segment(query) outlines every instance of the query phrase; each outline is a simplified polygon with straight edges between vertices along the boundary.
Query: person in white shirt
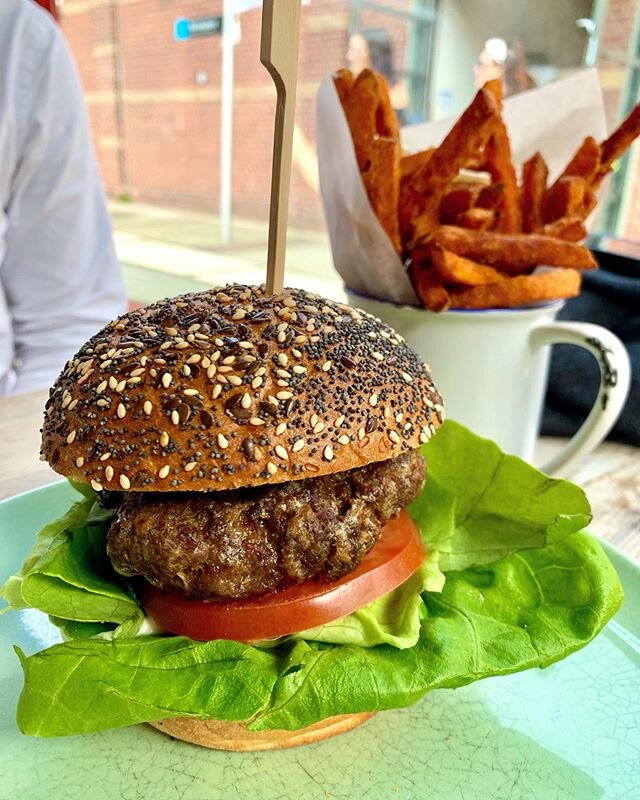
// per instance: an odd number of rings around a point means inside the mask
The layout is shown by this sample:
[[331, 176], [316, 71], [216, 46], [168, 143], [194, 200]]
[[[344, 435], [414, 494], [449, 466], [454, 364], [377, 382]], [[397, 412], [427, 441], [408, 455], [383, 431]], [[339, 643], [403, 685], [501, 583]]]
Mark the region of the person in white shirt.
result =
[[80, 83], [69, 50], [53, 19], [30, 0], [0, 0], [0, 394], [12, 394], [50, 385], [79, 347], [104, 324], [125, 310], [125, 295], [121, 272], [113, 248], [112, 231], [92, 146]]

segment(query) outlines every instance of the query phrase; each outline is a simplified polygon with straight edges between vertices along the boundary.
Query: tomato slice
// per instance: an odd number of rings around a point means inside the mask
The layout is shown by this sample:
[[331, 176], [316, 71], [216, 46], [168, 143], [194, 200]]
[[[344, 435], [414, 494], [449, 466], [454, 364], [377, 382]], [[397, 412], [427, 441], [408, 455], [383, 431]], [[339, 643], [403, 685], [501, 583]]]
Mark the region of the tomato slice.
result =
[[425, 554], [423, 543], [408, 513], [404, 511], [386, 525], [378, 542], [367, 554], [356, 569], [336, 581], [311, 580], [276, 591], [257, 598], [224, 602], [187, 599], [180, 591], [163, 592], [145, 581], [139, 591], [140, 600], [148, 615], [165, 630], [201, 641], [224, 639], [249, 642], [283, 636], [323, 624], [353, 612], [396, 588], [411, 576], [422, 564]]

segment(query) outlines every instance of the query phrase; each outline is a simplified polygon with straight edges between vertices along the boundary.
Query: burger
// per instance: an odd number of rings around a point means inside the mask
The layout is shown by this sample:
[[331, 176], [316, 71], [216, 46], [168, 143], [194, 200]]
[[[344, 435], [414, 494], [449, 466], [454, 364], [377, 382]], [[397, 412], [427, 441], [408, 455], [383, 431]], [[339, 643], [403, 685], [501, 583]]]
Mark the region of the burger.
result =
[[[48, 614], [66, 640], [32, 656], [19, 653], [26, 678], [17, 716], [23, 732], [51, 736], [149, 722], [174, 737], [210, 747], [245, 750], [290, 746], [318, 740], [355, 727], [379, 710], [408, 705], [433, 688], [461, 685], [477, 678], [550, 663], [589, 642], [619, 606], [621, 591], [616, 575], [598, 544], [579, 531], [590, 518], [583, 492], [565, 481], [553, 481], [450, 422], [441, 429], [444, 409], [427, 367], [391, 328], [366, 313], [294, 288], [272, 296], [261, 287], [237, 285], [168, 299], [118, 318], [90, 339], [64, 368], [46, 403], [41, 455], [84, 496], [63, 518], [45, 527], [20, 573], [7, 581], [2, 593], [14, 608], [34, 607]], [[532, 593], [531, 575], [551, 564], [568, 564], [563, 585], [546, 596]], [[574, 618], [568, 611], [587, 586], [593, 613]], [[551, 643], [544, 627], [552, 615], [557, 636]]]

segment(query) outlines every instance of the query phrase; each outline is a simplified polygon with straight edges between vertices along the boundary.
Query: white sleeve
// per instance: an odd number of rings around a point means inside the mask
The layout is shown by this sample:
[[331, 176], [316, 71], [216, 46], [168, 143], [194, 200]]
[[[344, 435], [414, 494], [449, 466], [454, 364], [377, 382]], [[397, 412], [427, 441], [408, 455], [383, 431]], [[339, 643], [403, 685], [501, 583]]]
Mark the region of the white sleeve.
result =
[[26, 117], [25, 135], [17, 159], [6, 211], [5, 255], [0, 268], [0, 278], [12, 324], [15, 353], [14, 366], [16, 381], [12, 391], [16, 393], [50, 385], [68, 360], [91, 335], [125, 309], [125, 296], [121, 273], [113, 247], [111, 225], [93, 151], [80, 83], [67, 46], [56, 29], [34, 75], [29, 107], [20, 110]]

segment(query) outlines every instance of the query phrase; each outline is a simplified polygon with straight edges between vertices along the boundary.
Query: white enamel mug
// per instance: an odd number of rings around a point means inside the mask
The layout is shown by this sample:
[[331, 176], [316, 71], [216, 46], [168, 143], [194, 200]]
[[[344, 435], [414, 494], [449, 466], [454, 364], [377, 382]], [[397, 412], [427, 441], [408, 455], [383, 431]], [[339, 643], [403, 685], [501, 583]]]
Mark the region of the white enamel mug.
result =
[[560, 301], [525, 308], [471, 311], [457, 310], [435, 313], [420, 308], [401, 306], [368, 298], [346, 289], [350, 304], [379, 318], [393, 327], [432, 369], [433, 378], [444, 399], [446, 416], [463, 424], [479, 435], [493, 440], [506, 452], [531, 460], [539, 430], [547, 382], [551, 345], [560, 343], [577, 345], [591, 351], [600, 366], [600, 386], [597, 398], [586, 420], [564, 448], [551, 461], [539, 467], [550, 474], [564, 471], [569, 464], [583, 458], [605, 438], [620, 414], [628, 395], [630, 382], [630, 361], [626, 350], [619, 338], [603, 327], [588, 323], [554, 321], [564, 303]]

